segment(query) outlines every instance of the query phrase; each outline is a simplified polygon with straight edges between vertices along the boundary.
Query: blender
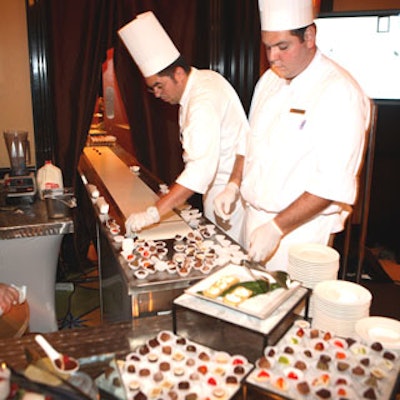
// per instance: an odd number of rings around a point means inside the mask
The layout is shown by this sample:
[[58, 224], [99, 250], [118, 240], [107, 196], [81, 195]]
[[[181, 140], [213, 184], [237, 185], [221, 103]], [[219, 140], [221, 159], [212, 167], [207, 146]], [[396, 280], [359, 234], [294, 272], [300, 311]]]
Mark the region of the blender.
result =
[[3, 132], [6, 145], [10, 161], [11, 168], [10, 173], [5, 175], [4, 181], [6, 192], [6, 202], [11, 204], [22, 203], [33, 203], [36, 192], [36, 182], [34, 177], [34, 173], [29, 173], [26, 167], [26, 162], [30, 163], [30, 149], [27, 131], [9, 130]]

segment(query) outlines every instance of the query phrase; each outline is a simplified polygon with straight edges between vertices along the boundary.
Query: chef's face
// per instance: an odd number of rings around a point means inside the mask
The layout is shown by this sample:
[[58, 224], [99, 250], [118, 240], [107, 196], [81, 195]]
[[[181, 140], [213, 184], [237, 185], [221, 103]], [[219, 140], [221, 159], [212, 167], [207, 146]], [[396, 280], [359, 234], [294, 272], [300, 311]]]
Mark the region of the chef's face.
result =
[[161, 98], [162, 100], [171, 104], [179, 104], [182, 95], [185, 87], [186, 81], [186, 75], [181, 67], [177, 67], [174, 71], [171, 76], [167, 75], [158, 75], [158, 74], [145, 78], [146, 84], [150, 93], [153, 93], [156, 98]]
[[304, 40], [294, 35], [289, 31], [262, 31], [262, 40], [265, 46], [268, 60], [273, 71], [282, 78], [289, 80], [293, 79], [303, 71], [309, 64], [314, 56], [316, 50], [315, 39], [315, 28], [312, 26], [308, 26], [304, 34]]

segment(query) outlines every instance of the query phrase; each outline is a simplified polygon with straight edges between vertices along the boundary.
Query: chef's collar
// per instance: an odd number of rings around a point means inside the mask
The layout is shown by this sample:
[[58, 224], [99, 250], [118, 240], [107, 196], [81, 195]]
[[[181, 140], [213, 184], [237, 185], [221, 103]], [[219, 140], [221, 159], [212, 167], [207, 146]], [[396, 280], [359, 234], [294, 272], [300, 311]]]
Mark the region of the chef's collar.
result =
[[289, 81], [289, 86], [293, 88], [301, 87], [304, 84], [306, 88], [309, 84], [310, 78], [311, 77], [317, 72], [315, 71], [316, 65], [318, 65], [322, 57], [322, 54], [318, 48], [313, 58], [306, 68], [299, 74], [295, 77]]
[[189, 72], [188, 77], [184, 91], [179, 102], [180, 106], [184, 106], [187, 103], [189, 95], [190, 90], [193, 84], [194, 77], [197, 73], [197, 68], [193, 67], [191, 67], [190, 74]]

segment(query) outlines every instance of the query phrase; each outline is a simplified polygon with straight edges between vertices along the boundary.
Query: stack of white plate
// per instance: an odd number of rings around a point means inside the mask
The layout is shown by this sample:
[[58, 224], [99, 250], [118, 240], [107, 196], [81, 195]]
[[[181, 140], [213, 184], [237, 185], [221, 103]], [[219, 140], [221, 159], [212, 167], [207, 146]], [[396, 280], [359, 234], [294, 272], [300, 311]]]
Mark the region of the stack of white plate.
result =
[[347, 337], [354, 335], [356, 322], [361, 319], [369, 316], [370, 307], [372, 298], [370, 291], [358, 284], [341, 280], [322, 281], [316, 285], [313, 292], [314, 300], [314, 311], [312, 325], [315, 328], [329, 331], [341, 336]]
[[[288, 253], [289, 260], [288, 271], [291, 279], [300, 281], [306, 288], [313, 289], [317, 283], [327, 280], [332, 280], [337, 279], [340, 255], [335, 249], [325, 245], [314, 243], [304, 243], [291, 246]], [[309, 317], [313, 317], [314, 307], [314, 296], [311, 294], [309, 305]]]

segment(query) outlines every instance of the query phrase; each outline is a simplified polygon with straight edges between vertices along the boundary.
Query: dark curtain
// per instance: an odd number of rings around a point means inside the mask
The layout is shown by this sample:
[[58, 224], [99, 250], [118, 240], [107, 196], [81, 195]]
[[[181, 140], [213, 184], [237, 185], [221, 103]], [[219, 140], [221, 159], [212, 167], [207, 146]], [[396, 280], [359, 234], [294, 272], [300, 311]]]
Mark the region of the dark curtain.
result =
[[[101, 69], [108, 48], [114, 47], [115, 71], [131, 129], [137, 158], [154, 174], [168, 184], [172, 183], [183, 168], [181, 145], [179, 141], [178, 107], [167, 104], [147, 93], [142, 76], [117, 34], [117, 30], [141, 12], [152, 10], [158, 18], [188, 63], [199, 68], [215, 68], [233, 83], [247, 110], [250, 101], [254, 82], [258, 77], [259, 55], [259, 26], [257, 0], [87, 0], [36, 0], [34, 8], [45, 5], [46, 22], [50, 52], [49, 56], [51, 72], [52, 104], [55, 112], [46, 119], [54, 121], [55, 129], [53, 140], [54, 161], [63, 171], [65, 186], [73, 186], [79, 201], [83, 192], [82, 184], [76, 173], [79, 160], [89, 130], [96, 99], [101, 85]], [[93, 235], [89, 214], [83, 205], [76, 212], [74, 242], [66, 245], [69, 258], [68, 264], [85, 263], [88, 245]], [[202, 205], [198, 197], [191, 201], [196, 206]], [[42, 126], [38, 123], [34, 130], [42, 131]]]
[[47, 12], [49, 32], [49, 43], [51, 58], [55, 118], [54, 153], [55, 163], [63, 170], [64, 186], [72, 186], [78, 199], [78, 207], [73, 213], [75, 234], [65, 236], [61, 252], [61, 266], [58, 275], [73, 270], [84, 270], [87, 263], [87, 253], [91, 239], [95, 237], [95, 226], [88, 209], [91, 205], [84, 202], [85, 198], [83, 185], [77, 174], [77, 168], [80, 156], [86, 141], [101, 80], [102, 63], [106, 58], [106, 51], [112, 44], [112, 36], [115, 30], [113, 26], [113, 18], [109, 17], [114, 15], [115, 1], [111, 0], [67, 0], [48, 0], [47, 5]]
[[114, 14], [115, 0], [67, 0], [48, 0], [49, 31], [51, 47], [56, 127], [55, 160], [62, 170], [64, 175], [64, 184], [75, 187], [76, 183], [76, 170], [81, 152], [84, 146], [90, 125], [101, 78], [101, 68], [106, 56], [106, 51], [112, 42], [113, 26], [113, 19], [109, 17]]
[[228, 79], [239, 95], [246, 112], [249, 111], [254, 86], [260, 74], [260, 27], [258, 5], [258, 0], [219, 0], [210, 2], [212, 8], [210, 12], [210, 25], [212, 28], [212, 34], [210, 38], [211, 46], [209, 67], [219, 72], [227, 79]]
[[[182, 155], [182, 149], [179, 141], [178, 106], [169, 105], [156, 98], [146, 91], [143, 77], [121, 40], [118, 39], [115, 44], [115, 70], [123, 101], [126, 109], [138, 160], [148, 168], [157, 176], [168, 184], [172, 183], [183, 168]], [[189, 64], [202, 67], [207, 65], [198, 54], [208, 55], [208, 33], [207, 12], [208, 2], [195, 0], [154, 0], [130, 1], [119, 1], [117, 17], [117, 24], [119, 29], [139, 14], [146, 11], [153, 11], [178, 49], [185, 58]], [[199, 37], [205, 38], [200, 44]]]

